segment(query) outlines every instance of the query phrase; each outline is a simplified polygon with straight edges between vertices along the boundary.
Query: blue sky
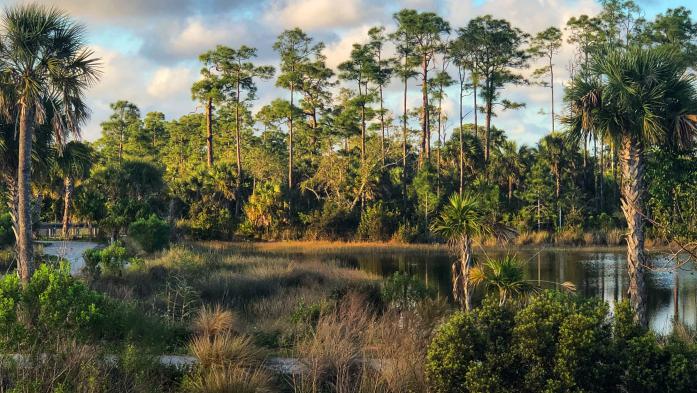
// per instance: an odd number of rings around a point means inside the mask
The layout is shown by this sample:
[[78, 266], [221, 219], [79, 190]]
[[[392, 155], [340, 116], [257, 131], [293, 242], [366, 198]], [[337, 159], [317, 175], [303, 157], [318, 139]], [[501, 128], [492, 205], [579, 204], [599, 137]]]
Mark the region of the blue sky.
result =
[[[350, 0], [112, 0], [43, 0], [39, 2], [65, 9], [88, 28], [88, 42], [103, 62], [102, 80], [88, 92], [88, 99], [94, 113], [82, 132], [86, 140], [95, 140], [101, 133], [99, 125], [109, 114], [109, 103], [121, 99], [133, 100], [144, 113], [154, 110], [163, 111], [169, 120], [200, 109], [190, 98], [190, 86], [198, 77], [197, 55], [219, 44], [235, 47], [243, 45], [258, 47], [260, 63], [276, 65], [277, 59], [271, 48], [276, 36], [286, 28], [299, 27], [327, 45], [326, 54], [330, 66], [334, 67], [348, 57], [352, 44], [366, 40], [368, 28], [380, 24], [393, 28], [392, 14], [402, 8], [436, 11], [450, 22], [453, 27], [463, 26], [471, 18], [485, 14], [507, 19], [526, 32], [534, 33], [550, 26], [562, 27], [571, 16], [596, 13], [600, 8], [595, 0], [413, 0], [390, 1]], [[503, 97], [527, 104], [525, 109], [504, 112], [494, 119], [494, 124], [503, 129], [514, 139], [522, 143], [534, 143], [550, 129], [550, 116], [539, 112], [549, 104], [549, 90], [538, 86], [518, 86], [507, 89]], [[557, 109], [562, 107], [561, 92], [568, 75], [567, 67], [573, 49], [565, 45], [555, 62]], [[697, 1], [675, 1], [643, 0], [639, 2], [647, 19], [668, 8], [684, 6], [697, 13]], [[287, 94], [268, 83], [260, 84], [256, 108]], [[388, 108], [398, 110], [402, 92], [397, 82], [387, 90]], [[452, 128], [456, 117], [456, 91], [452, 90], [444, 106], [452, 119], [448, 124]], [[414, 89], [409, 101], [412, 107], [419, 106], [418, 92]], [[21, 3], [17, 1], [1, 1], [5, 6]]]

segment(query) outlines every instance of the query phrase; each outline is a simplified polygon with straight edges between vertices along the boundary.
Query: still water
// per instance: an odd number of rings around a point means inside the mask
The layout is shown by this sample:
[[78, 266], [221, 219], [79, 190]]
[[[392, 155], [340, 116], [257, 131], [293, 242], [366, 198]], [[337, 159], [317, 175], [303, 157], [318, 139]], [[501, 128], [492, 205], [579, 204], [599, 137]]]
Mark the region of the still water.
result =
[[[570, 281], [576, 285], [578, 294], [600, 297], [611, 305], [626, 296], [628, 281], [625, 253], [617, 251], [528, 250], [511, 252], [525, 263], [527, 279], [544, 288], [552, 288], [565, 281]], [[690, 327], [697, 327], [697, 275], [691, 265], [676, 269], [661, 268], [669, 265], [665, 257], [655, 254], [652, 258], [657, 268], [650, 271], [647, 278], [648, 296], [648, 309], [651, 328], [660, 333], [670, 332], [675, 317]], [[454, 257], [445, 252], [391, 252], [381, 253], [334, 254], [323, 258], [337, 260], [342, 263], [385, 277], [397, 271], [407, 272], [420, 278], [430, 287], [434, 288], [439, 296], [448, 297], [450, 293], [450, 266]], [[487, 257], [497, 257], [505, 254], [499, 252], [487, 252]], [[484, 257], [481, 253], [475, 257]]]

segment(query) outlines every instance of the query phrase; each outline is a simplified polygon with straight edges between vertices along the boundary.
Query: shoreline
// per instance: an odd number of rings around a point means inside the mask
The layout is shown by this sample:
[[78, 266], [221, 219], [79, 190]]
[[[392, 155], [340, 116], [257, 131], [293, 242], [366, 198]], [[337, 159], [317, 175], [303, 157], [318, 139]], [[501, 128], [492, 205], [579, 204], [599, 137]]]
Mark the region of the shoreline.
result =
[[[193, 241], [188, 243], [213, 248], [221, 248], [238, 247], [240, 251], [288, 254], [294, 253], [307, 254], [329, 254], [342, 251], [373, 253], [417, 252], [430, 253], [445, 253], [450, 252], [450, 248], [447, 244], [425, 243], [366, 242], [340, 241], [324, 241], [295, 240], [291, 241], [255, 241], [251, 242], [229, 241]], [[505, 251], [509, 250], [528, 251], [545, 251], [556, 252], [560, 251], [579, 252], [621, 252], [626, 251], [626, 246], [604, 246], [600, 245], [594, 246], [571, 246], [543, 245], [537, 246], [531, 245], [517, 246], [512, 244], [508, 246], [486, 246], [474, 245], [475, 254], [478, 250], [491, 251]], [[648, 252], [665, 252], [671, 249], [666, 246], [646, 248]]]

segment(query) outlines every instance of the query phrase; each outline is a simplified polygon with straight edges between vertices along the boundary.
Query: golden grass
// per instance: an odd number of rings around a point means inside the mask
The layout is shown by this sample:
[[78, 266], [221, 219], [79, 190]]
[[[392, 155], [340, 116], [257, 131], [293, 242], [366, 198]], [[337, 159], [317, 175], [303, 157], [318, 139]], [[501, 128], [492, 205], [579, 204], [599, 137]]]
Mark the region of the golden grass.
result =
[[214, 307], [204, 305], [199, 311], [193, 325], [195, 331], [200, 335], [205, 337], [209, 337], [231, 332], [236, 329], [237, 321], [234, 315], [231, 311], [223, 309], [219, 304]]
[[260, 368], [255, 368], [251, 370], [236, 366], [228, 366], [226, 367], [216, 367], [203, 371], [187, 384], [187, 391], [194, 393], [269, 393], [277, 391], [273, 383], [273, 379], [267, 372]]
[[221, 251], [226, 251], [231, 249], [242, 252], [272, 253], [289, 254], [287, 253], [317, 254], [328, 254], [346, 252], [386, 252], [415, 251], [430, 252], [447, 250], [447, 245], [441, 244], [408, 244], [393, 242], [351, 242], [329, 241], [284, 241], [249, 243], [210, 241], [197, 243], [203, 246]]
[[256, 347], [249, 336], [234, 336], [228, 333], [210, 337], [206, 336], [199, 336], [192, 339], [189, 344], [189, 350], [198, 360], [201, 367], [206, 368], [216, 367], [229, 365], [244, 366], [250, 366], [259, 364], [263, 359], [264, 355], [263, 351]]

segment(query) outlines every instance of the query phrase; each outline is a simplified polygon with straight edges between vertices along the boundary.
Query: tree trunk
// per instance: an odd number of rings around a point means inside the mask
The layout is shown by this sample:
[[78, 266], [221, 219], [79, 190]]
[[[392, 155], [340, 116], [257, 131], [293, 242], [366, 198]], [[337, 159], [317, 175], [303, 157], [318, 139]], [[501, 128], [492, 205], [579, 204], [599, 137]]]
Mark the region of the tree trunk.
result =
[[510, 205], [510, 203], [512, 199], [513, 187], [513, 178], [512, 176], [508, 176], [508, 201]]
[[236, 146], [236, 154], [237, 174], [235, 196], [236, 197], [235, 204], [235, 218], [239, 217], [239, 214], [241, 202], [241, 183], [242, 175], [241, 152], [240, 118], [239, 110], [240, 100], [240, 87], [239, 76], [238, 74], [237, 83], [237, 91], [235, 112], [236, 132], [235, 130]]
[[484, 161], [487, 162], [489, 161], [490, 151], [490, 135], [491, 127], [492, 107], [492, 103], [487, 100], [486, 105], [486, 109], [485, 126], [486, 130], [485, 137], [485, 154]]
[[473, 101], [474, 109], [473, 107], [474, 123], [474, 134], [477, 139], [479, 135], [478, 132], [478, 118], [477, 97], [477, 86], [478, 82], [477, 78], [472, 77], [473, 87]]
[[626, 219], [628, 228], [627, 239], [627, 257], [629, 280], [629, 286], [628, 293], [631, 305], [635, 313], [635, 320], [643, 326], [647, 326], [646, 303], [647, 303], [644, 271], [646, 264], [646, 257], [644, 248], [643, 215], [643, 185], [644, 165], [643, 148], [637, 138], [626, 134], [622, 136], [621, 145], [621, 162], [623, 178], [621, 189], [622, 194], [621, 207]]
[[208, 167], [212, 166], [214, 162], [213, 147], [212, 115], [213, 107], [212, 98], [209, 98], [206, 105], [206, 118], [207, 140], [207, 163]]
[[[359, 95], [361, 98], [361, 163], [364, 163], [366, 146], [365, 144], [366, 140], [366, 123], [365, 108], [365, 104], [363, 94], [361, 90], [361, 82], [359, 81], [358, 87], [359, 91]], [[365, 92], [367, 93], [367, 86], [366, 84]]]
[[430, 131], [429, 118], [428, 97], [428, 93], [427, 89], [428, 85], [428, 66], [427, 55], [424, 55], [422, 62], [422, 151], [427, 161], [430, 160]]
[[[403, 81], [404, 83], [403, 106], [403, 124], [402, 163], [403, 167], [402, 180], [402, 194], [404, 211], [406, 212], [407, 204], [407, 146], [407, 102], [408, 84], [408, 80], [406, 76]], [[406, 67], [407, 60], [405, 56], [405, 65]]]
[[599, 183], [599, 198], [600, 196], [599, 204], [601, 212], [604, 208], [604, 185], [605, 177], [604, 170], [605, 172], [604, 148], [604, 144], [601, 139], [600, 148], [600, 163], [599, 170], [600, 168]]
[[62, 225], [63, 238], [67, 239], [69, 238], [70, 214], [70, 209], [72, 200], [72, 196], [74, 191], [74, 180], [69, 176], [64, 179], [64, 207]]
[[440, 185], [441, 181], [440, 177], [441, 159], [441, 152], [442, 148], [441, 139], [442, 113], [442, 101], [443, 87], [441, 83], [440, 88], [440, 96], [438, 106], [437, 132], [438, 141], [436, 155], [436, 165], [437, 187], [437, 195], [440, 199]]
[[552, 56], [550, 56], [549, 59], [550, 76], [551, 82], [550, 81], [551, 95], [551, 111], [552, 129], [552, 133], [556, 132], [555, 131], [555, 118], [554, 97], [554, 73], [553, 69]]
[[289, 154], [288, 163], [288, 187], [290, 191], [293, 187], [293, 175], [292, 171], [293, 167], [293, 116], [294, 94], [294, 85], [295, 84], [291, 83], [290, 88], [290, 105], [289, 124], [288, 147]]
[[34, 130], [35, 110], [34, 106], [23, 104], [20, 111], [19, 138], [18, 187], [18, 206], [17, 210], [18, 232], [17, 244], [18, 262], [18, 270], [21, 281], [26, 285], [29, 281], [34, 271], [32, 232], [31, 182], [31, 163], [32, 139]]
[[385, 161], [385, 131], [384, 110], [384, 106], [383, 89], [382, 84], [379, 88], [380, 102], [380, 112], [381, 134], [381, 145], [382, 163], [384, 167]]
[[463, 240], [463, 246], [461, 257], [462, 286], [462, 306], [465, 311], [469, 311], [472, 309], [470, 288], [469, 281], [469, 273], [473, 261], [471, 252], [472, 248], [470, 236], [465, 236]]
[[459, 93], [459, 194], [463, 195], [464, 179], [464, 162], [463, 129], [463, 96], [464, 74], [464, 69], [461, 67], [459, 67], [460, 80]]
[[123, 127], [121, 127], [120, 130], [119, 141], [118, 152], [118, 156], [119, 162], [121, 162], [123, 157], [123, 148], [125, 137], [125, 131]]

